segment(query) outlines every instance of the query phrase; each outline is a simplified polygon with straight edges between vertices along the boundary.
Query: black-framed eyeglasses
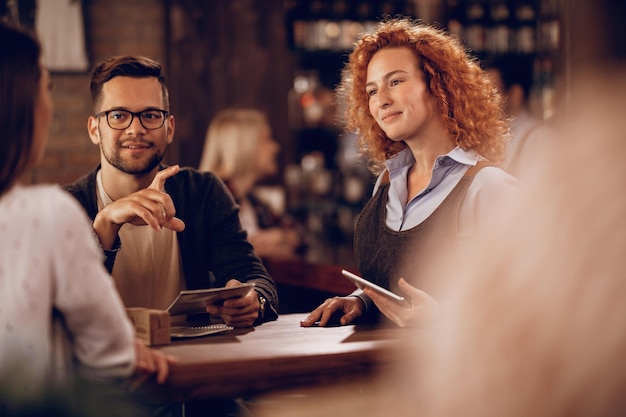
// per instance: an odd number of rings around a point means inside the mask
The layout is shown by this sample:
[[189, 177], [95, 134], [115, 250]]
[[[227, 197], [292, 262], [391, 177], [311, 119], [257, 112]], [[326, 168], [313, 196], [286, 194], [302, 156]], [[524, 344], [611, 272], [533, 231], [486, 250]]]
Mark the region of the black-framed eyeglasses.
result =
[[96, 117], [105, 116], [109, 127], [116, 130], [123, 130], [128, 128], [132, 123], [136, 115], [144, 129], [152, 130], [162, 128], [169, 111], [157, 109], [150, 109], [139, 112], [133, 112], [121, 109], [113, 110], [103, 111], [93, 115]]

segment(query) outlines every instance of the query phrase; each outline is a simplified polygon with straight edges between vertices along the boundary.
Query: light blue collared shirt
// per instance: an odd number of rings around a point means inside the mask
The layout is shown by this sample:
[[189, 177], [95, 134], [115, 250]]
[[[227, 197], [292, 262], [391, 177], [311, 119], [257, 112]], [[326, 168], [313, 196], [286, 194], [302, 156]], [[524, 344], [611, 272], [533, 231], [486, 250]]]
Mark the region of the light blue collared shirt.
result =
[[[427, 187], [408, 202], [408, 171], [416, 162], [411, 151], [407, 148], [386, 161], [386, 166], [389, 173], [390, 185], [387, 206], [386, 223], [389, 228], [396, 231], [408, 230], [418, 225], [430, 216], [450, 193], [470, 167], [485, 159], [474, 151], [467, 151], [456, 147], [447, 154], [439, 156], [434, 163], [431, 180]], [[519, 189], [519, 180], [497, 167], [485, 167], [476, 174], [461, 205], [458, 222], [458, 240], [472, 236], [482, 223], [489, 221], [489, 210], [493, 210], [495, 205]], [[375, 194], [381, 179], [382, 173], [374, 189]]]

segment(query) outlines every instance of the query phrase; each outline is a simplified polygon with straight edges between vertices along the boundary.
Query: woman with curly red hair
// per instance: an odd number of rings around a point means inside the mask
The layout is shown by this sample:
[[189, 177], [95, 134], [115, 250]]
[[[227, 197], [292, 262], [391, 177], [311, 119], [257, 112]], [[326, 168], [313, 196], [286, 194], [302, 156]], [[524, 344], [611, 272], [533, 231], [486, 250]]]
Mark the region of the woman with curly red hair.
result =
[[439, 303], [433, 296], [446, 283], [428, 265], [436, 255], [453, 250], [473, 236], [489, 221], [489, 213], [496, 209], [499, 200], [515, 194], [518, 181], [497, 166], [504, 158], [507, 129], [506, 117], [502, 110], [502, 98], [485, 73], [457, 39], [434, 27], [404, 18], [382, 21], [373, 33], [365, 34], [357, 43], [344, 70], [339, 91], [345, 99], [347, 129], [359, 134], [361, 150], [368, 156], [372, 171], [379, 175], [372, 197], [360, 215], [356, 225], [355, 252], [360, 274], [381, 286], [402, 293], [411, 301], [410, 306], [402, 306], [370, 290], [358, 290], [350, 296], [328, 299], [302, 322], [302, 326], [325, 325], [335, 313], [341, 313], [340, 324], [379, 318], [381, 313], [399, 326], [429, 324], [438, 315]]

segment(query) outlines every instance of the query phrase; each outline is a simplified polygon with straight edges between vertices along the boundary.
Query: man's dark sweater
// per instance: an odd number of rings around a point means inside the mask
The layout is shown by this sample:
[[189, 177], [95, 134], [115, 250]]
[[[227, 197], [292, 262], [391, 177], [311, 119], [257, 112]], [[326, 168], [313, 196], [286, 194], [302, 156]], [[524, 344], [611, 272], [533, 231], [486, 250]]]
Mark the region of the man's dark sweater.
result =
[[[189, 168], [181, 168], [177, 174], [167, 179], [165, 189], [172, 199], [176, 210], [176, 216], [186, 224], [185, 230], [177, 233], [186, 285], [188, 289], [198, 289], [224, 286], [229, 279], [234, 278], [242, 282], [255, 282], [255, 290], [267, 300], [263, 322], [277, 318], [278, 299], [275, 284], [267, 272], [260, 259], [254, 254], [252, 245], [248, 242], [239, 220], [238, 208], [232, 196], [220, 179], [211, 173], [205, 173]], [[64, 186], [83, 206], [93, 221], [98, 211], [96, 175], [100, 165], [90, 173], [80, 178], [76, 182]], [[108, 270], [112, 272], [116, 251], [105, 251], [105, 264]]]

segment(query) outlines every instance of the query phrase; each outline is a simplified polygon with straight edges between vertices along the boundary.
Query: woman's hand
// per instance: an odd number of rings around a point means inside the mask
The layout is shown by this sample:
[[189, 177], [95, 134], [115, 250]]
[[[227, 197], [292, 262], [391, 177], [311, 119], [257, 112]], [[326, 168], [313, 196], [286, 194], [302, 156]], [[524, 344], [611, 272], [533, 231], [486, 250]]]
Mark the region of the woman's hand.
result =
[[340, 325], [346, 325], [351, 323], [363, 314], [365, 307], [362, 300], [355, 296], [347, 296], [345, 297], [336, 297], [327, 299], [318, 307], [314, 310], [300, 323], [301, 327], [310, 327], [318, 323], [318, 326], [323, 327], [327, 325], [335, 313], [343, 313], [339, 320]]
[[401, 327], [412, 327], [433, 325], [437, 320], [439, 307], [438, 302], [425, 292], [417, 288], [410, 285], [404, 278], [400, 278], [398, 283], [400, 288], [410, 301], [410, 306], [403, 306], [376, 292], [366, 287], [363, 291], [376, 305], [381, 312], [383, 314], [397, 325]]
[[165, 383], [169, 375], [169, 365], [178, 361], [172, 356], [153, 349], [144, 344], [141, 340], [135, 339], [136, 362], [135, 369], [130, 385], [131, 391], [139, 388], [143, 383], [154, 375], [156, 375], [156, 379], [159, 384]]

